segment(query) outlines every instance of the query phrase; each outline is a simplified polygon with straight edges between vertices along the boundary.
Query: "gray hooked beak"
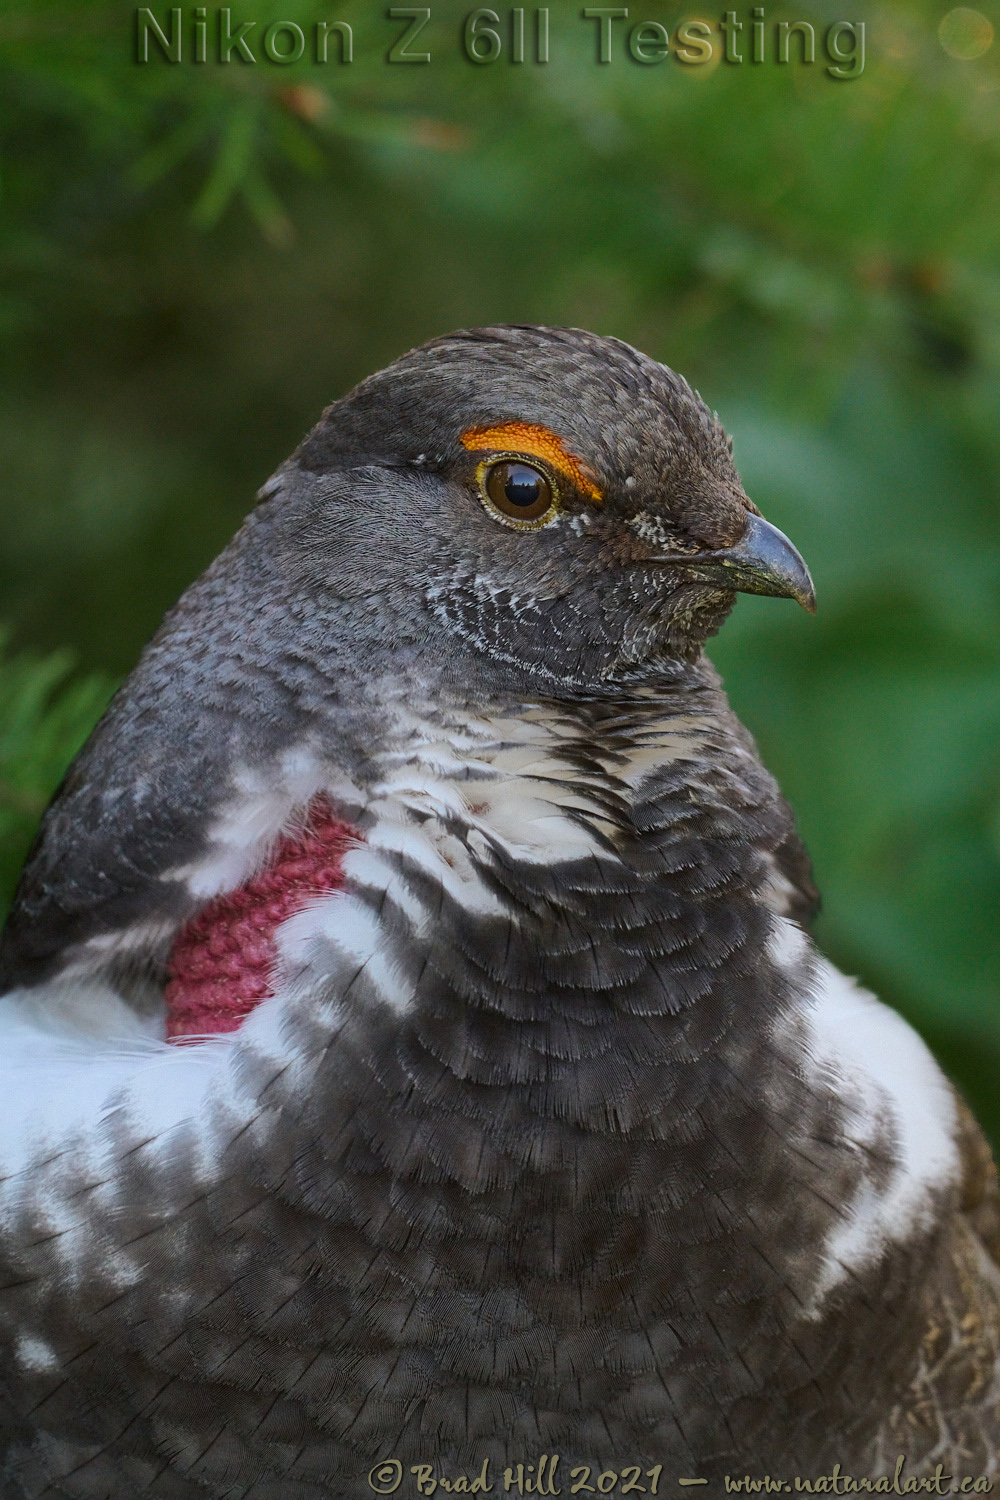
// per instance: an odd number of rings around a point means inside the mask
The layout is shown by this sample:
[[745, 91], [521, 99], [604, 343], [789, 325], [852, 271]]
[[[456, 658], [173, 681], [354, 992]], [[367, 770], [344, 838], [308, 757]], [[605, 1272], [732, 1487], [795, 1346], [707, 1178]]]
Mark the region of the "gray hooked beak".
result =
[[745, 534], [737, 544], [728, 549], [684, 558], [683, 564], [712, 581], [721, 582], [736, 591], [793, 599], [810, 613], [815, 613], [816, 605], [814, 586], [807, 566], [798, 551], [783, 533], [761, 517], [748, 513]]

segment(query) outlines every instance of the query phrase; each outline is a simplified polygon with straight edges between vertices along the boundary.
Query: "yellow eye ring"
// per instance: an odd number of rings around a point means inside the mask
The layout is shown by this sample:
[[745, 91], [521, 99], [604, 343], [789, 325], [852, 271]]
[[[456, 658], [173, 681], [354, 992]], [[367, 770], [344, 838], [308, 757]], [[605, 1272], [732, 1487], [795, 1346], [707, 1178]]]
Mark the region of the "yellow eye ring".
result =
[[517, 453], [494, 453], [480, 463], [475, 471], [480, 500], [491, 517], [512, 530], [535, 531], [550, 522], [559, 511], [559, 489], [554, 479], [536, 460], [529, 461]]

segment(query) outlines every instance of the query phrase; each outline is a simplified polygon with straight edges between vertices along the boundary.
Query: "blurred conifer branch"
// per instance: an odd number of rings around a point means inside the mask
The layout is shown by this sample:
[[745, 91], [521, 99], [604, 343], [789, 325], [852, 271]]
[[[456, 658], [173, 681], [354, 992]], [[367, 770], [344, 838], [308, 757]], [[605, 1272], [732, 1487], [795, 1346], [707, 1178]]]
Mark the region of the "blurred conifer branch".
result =
[[[155, 40], [149, 43], [147, 61], [136, 61], [135, 8], [100, 0], [19, 0], [0, 14], [0, 77], [8, 109], [0, 109], [0, 129], [17, 114], [23, 127], [34, 118], [56, 128], [48, 143], [54, 148], [59, 134], [74, 133], [90, 159], [146, 195], [182, 167], [190, 166], [191, 221], [198, 229], [211, 230], [234, 200], [241, 200], [267, 241], [284, 248], [294, 241], [293, 224], [275, 184], [289, 173], [321, 174], [339, 140], [376, 140], [433, 149], [453, 149], [462, 132], [447, 121], [430, 120], [411, 109], [382, 107], [368, 95], [359, 103], [351, 103], [352, 71], [333, 62], [317, 70], [308, 45], [302, 60], [283, 68], [261, 60], [249, 67], [236, 57], [227, 67], [214, 63], [215, 37], [210, 38], [208, 66], [192, 65], [190, 39], [181, 65], [169, 64]], [[44, 164], [40, 141], [7, 140], [5, 153], [18, 184], [12, 207], [26, 209], [47, 172], [60, 174], [54, 151]], [[283, 0], [276, 13], [312, 36], [318, 8], [307, 0]], [[266, 1], [255, 9], [257, 52], [269, 9]], [[154, 5], [151, 10], [169, 30], [169, 7]], [[347, 0], [342, 12], [358, 25], [358, 6]], [[34, 171], [15, 158], [26, 145]], [[376, 61], [383, 62], [381, 37]]]
[[0, 632], [0, 920], [9, 902], [22, 862], [41, 815], [70, 762], [106, 706], [112, 690], [110, 680], [99, 675], [72, 678], [72, 657], [63, 651], [46, 657], [7, 654], [5, 636]]

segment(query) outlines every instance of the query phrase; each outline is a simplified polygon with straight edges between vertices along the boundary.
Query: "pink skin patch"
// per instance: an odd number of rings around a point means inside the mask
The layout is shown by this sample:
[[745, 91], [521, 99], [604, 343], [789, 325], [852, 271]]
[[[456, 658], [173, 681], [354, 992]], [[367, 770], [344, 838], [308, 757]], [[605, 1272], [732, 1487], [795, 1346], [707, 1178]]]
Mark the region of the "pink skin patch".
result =
[[276, 929], [315, 898], [340, 889], [344, 884], [343, 855], [363, 839], [359, 832], [337, 817], [329, 801], [321, 794], [310, 803], [304, 828], [293, 836], [281, 837], [266, 867], [234, 891], [212, 899], [179, 933], [168, 960], [165, 992], [168, 1040], [235, 1031], [258, 1003], [273, 993], [272, 977], [277, 956]]

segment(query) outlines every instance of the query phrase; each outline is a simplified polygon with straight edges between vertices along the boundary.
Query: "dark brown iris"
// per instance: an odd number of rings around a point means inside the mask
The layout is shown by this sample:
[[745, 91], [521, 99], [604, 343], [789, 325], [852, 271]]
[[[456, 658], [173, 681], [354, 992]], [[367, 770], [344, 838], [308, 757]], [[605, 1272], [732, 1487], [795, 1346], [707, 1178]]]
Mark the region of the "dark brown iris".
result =
[[553, 499], [550, 482], [543, 473], [529, 465], [514, 461], [505, 461], [493, 465], [486, 474], [485, 483], [486, 492], [491, 502], [501, 514], [515, 520], [529, 523], [542, 517], [551, 508]]

